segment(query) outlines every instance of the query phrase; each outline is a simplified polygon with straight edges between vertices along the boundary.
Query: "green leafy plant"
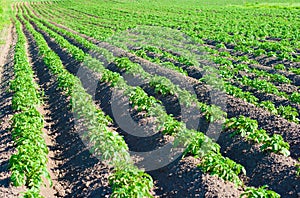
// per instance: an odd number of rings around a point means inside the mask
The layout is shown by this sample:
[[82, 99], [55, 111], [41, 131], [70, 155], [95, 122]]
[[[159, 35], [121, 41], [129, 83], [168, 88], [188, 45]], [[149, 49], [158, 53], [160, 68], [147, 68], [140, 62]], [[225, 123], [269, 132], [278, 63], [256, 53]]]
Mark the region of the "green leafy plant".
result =
[[264, 108], [268, 110], [272, 113], [276, 115], [278, 114], [277, 108], [275, 107], [274, 103], [273, 103], [270, 101], [262, 101], [259, 105], [259, 106]]
[[14, 17], [18, 38], [15, 50], [14, 63], [14, 69], [15, 79], [10, 84], [10, 88], [13, 92], [12, 107], [16, 111], [12, 118], [12, 124], [11, 129], [12, 135], [16, 148], [16, 152], [11, 157], [9, 161], [9, 168], [11, 171], [11, 180], [14, 186], [21, 186], [25, 185], [28, 189], [24, 194], [24, 197], [42, 197], [39, 194], [41, 185], [45, 184], [44, 177], [52, 185], [51, 179], [47, 167], [47, 160], [48, 148], [42, 136], [43, 134], [42, 130], [44, 126], [44, 119], [43, 117], [36, 108], [42, 103], [42, 95], [39, 91], [39, 87], [34, 81], [33, 71], [29, 64], [25, 46], [26, 42], [21, 23]]
[[296, 103], [300, 104], [300, 93], [296, 92], [293, 92], [289, 98], [291, 101]]
[[136, 88], [131, 91], [130, 90], [129, 97], [130, 97], [129, 99], [132, 103], [132, 107], [137, 106], [137, 110], [139, 111], [146, 110], [147, 112], [151, 110], [150, 109], [154, 104], [160, 102], [157, 100], [152, 96], [149, 97], [143, 90], [142, 88], [138, 87], [136, 87]]
[[247, 187], [244, 193], [241, 194], [241, 198], [245, 197], [250, 198], [260, 198], [264, 197], [273, 198], [280, 198], [280, 195], [273, 191], [269, 190], [267, 190], [267, 187], [269, 187], [265, 185], [258, 188], [258, 189], [251, 187]]
[[278, 108], [278, 113], [288, 120], [291, 121], [298, 123], [299, 121], [298, 116], [299, 118], [299, 114], [297, 110], [297, 109], [294, 108], [290, 106], [286, 106], [280, 105]]
[[206, 118], [209, 122], [221, 121], [225, 121], [224, 120], [227, 115], [227, 113], [222, 110], [219, 106], [213, 105], [207, 106], [209, 105], [205, 105], [202, 103], [198, 103], [199, 108], [201, 109]]
[[[92, 145], [92, 152], [102, 157], [102, 159], [107, 161], [117, 169], [122, 171], [122, 168], [127, 167], [126, 171], [135, 173], [136, 171], [138, 174], [130, 174], [131, 181], [137, 181], [140, 173], [133, 165], [128, 152], [128, 148], [123, 138], [116, 132], [110, 130], [107, 126], [112, 120], [96, 107], [92, 100], [91, 96], [86, 93], [79, 80], [73, 77], [70, 83], [68, 79], [70, 75], [63, 67], [62, 63], [57, 56], [53, 56], [45, 40], [38, 35], [41, 35], [34, 30], [28, 21], [26, 21], [20, 16], [21, 20], [25, 23], [26, 27], [33, 35], [36, 40], [38, 46], [43, 48], [44, 55], [49, 60], [52, 58], [58, 65], [53, 65], [46, 61], [44, 62], [49, 68], [51, 72], [55, 73], [59, 82], [61, 83], [60, 89], [65, 92], [65, 94], [71, 97], [71, 101], [72, 109], [74, 112], [80, 119], [85, 120], [84, 125], [88, 131], [83, 136], [83, 138], [89, 138]], [[138, 196], [142, 197], [150, 195], [150, 187], [153, 186], [151, 178], [148, 183], [149, 188], [145, 192], [145, 188], [139, 188], [140, 183], [137, 185], [137, 189], [118, 185], [114, 186], [115, 195], [116, 195], [123, 190], [118, 187], [125, 189], [125, 187], [134, 198]], [[122, 85], [122, 79], [116, 77], [114, 73], [107, 72], [103, 80], [112, 81], [116, 83], [116, 85]], [[78, 53], [68, 49], [69, 45], [65, 42], [67, 50], [71, 53]], [[14, 175], [17, 179], [22, 178], [22, 173]], [[35, 196], [35, 192], [31, 192], [27, 191], [28, 196], [33, 195]], [[64, 39], [57, 39], [58, 42], [64, 42]], [[59, 35], [51, 34], [55, 37]], [[146, 175], [142, 177], [151, 177]], [[95, 67], [94, 63], [91, 67]], [[119, 184], [117, 180], [115, 184]], [[102, 71], [108, 71], [107, 69]]]
[[[236, 181], [236, 183], [240, 183], [237, 178], [239, 177], [235, 174], [239, 172], [238, 170], [243, 168], [239, 166], [235, 166], [232, 160], [222, 157], [219, 153], [216, 157], [218, 160], [213, 161], [211, 166], [205, 166], [208, 168], [213, 167], [216, 169], [211, 169], [207, 171], [210, 172], [219, 176], [225, 179], [226, 180], [230, 179], [228, 180]], [[150, 105], [146, 105], [146, 106], [142, 108], [149, 111], [149, 115], [155, 115], [159, 117], [158, 122], [163, 123], [159, 121], [166, 120], [166, 124], [173, 132], [174, 135], [179, 134], [182, 136], [185, 135], [182, 133], [195, 134], [189, 130], [185, 128], [184, 124], [177, 124], [175, 120], [171, 120], [172, 116], [166, 117], [165, 118], [166, 114], [165, 111], [161, 109], [162, 108], [155, 104], [150, 107]], [[197, 153], [197, 149], [201, 147], [196, 145], [201, 143], [201, 136], [200, 134], [199, 136], [195, 136], [194, 146], [191, 147], [192, 153], [200, 156], [201, 151]], [[131, 188], [127, 188], [128, 184], [126, 183], [124, 188], [122, 183], [124, 180], [123, 179], [119, 186], [117, 184], [113, 190], [115, 192], [118, 192], [114, 195], [116, 196], [123, 194], [121, 193]], [[178, 88], [174, 89], [174, 94], [179, 94], [177, 95], [181, 98], [186, 98], [191, 101], [195, 101], [195, 98], [185, 94], [183, 96], [181, 91], [180, 93]], [[136, 63], [134, 67], [132, 64], [127, 65], [122, 63], [123, 64], [117, 62], [117, 66], [118, 64], [123, 65], [120, 68], [127, 70], [126, 72], [130, 70], [132, 72], [133, 68], [138, 68]], [[212, 148], [208, 149], [208, 151], [211, 150], [215, 153], [219, 152], [215, 143], [213, 144], [207, 144], [209, 145], [213, 145]], [[92, 136], [96, 142], [97, 138], [101, 135], [101, 133], [97, 134], [96, 133]], [[127, 174], [121, 174], [119, 175], [123, 175], [118, 178], [127, 178]], [[214, 107], [213, 107], [208, 111], [212, 115], [213, 115]], [[204, 138], [203, 142], [207, 141], [211, 141], [212, 140], [208, 138]], [[145, 78], [145, 73], [140, 73], [143, 78]], [[205, 105], [200, 103], [199, 107], [205, 107]], [[108, 78], [106, 78], [100, 80], [110, 79], [110, 77], [106, 77]], [[80, 111], [81, 111], [80, 105], [77, 105]], [[102, 72], [105, 71], [101, 69], [97, 70]], [[127, 180], [125, 181], [134, 181], [134, 179], [130, 180], [131, 179]], [[165, 85], [164, 86], [168, 84], [163, 82], [162, 85]], [[119, 89], [119, 85], [117, 82], [116, 85]], [[102, 117], [102, 113], [99, 113], [99, 116]], [[197, 141], [197, 137], [199, 137], [200, 139], [199, 141]], [[114, 182], [114, 178], [111, 180], [113, 184]], [[93, 65], [94, 70], [96, 67], [96, 65]], [[75, 53], [75, 50], [74, 52], [70, 51], [69, 52], [71, 53]], [[169, 57], [173, 57], [169, 55], [165, 55]], [[181, 130], [177, 130], [177, 128], [181, 128]], [[148, 99], [144, 98], [146, 102]], [[135, 194], [132, 196], [134, 197], [137, 195]], [[141, 101], [141, 106], [143, 106], [142, 102]], [[133, 94], [135, 94], [131, 92], [127, 92]], [[215, 158], [215, 155], [211, 157]], [[231, 168], [234, 171], [230, 171]], [[130, 173], [129, 173], [129, 175], [134, 175]], [[149, 75], [146, 77], [150, 77]], [[219, 113], [223, 114], [223, 112]], [[147, 193], [149, 192], [147, 189]], [[95, 34], [96, 36], [96, 33], [92, 33]], [[53, 36], [55, 36], [54, 33]], [[68, 49], [67, 46], [66, 49]], [[109, 156], [109, 154], [106, 155]], [[202, 167], [201, 164], [200, 167]], [[85, 45], [88, 46], [90, 45]], [[217, 115], [219, 114], [218, 112]], [[171, 119], [166, 119], [169, 118]], [[184, 142], [187, 143], [189, 142]], [[209, 152], [204, 152], [207, 153]], [[211, 154], [206, 154], [209, 155]], [[225, 170], [227, 171], [222, 171]], [[128, 171], [131, 172], [133, 171]], [[143, 196], [145, 195], [140, 195]]]
[[[296, 174], [299, 178], [300, 176], [300, 163], [299, 163], [297, 163], [296, 166]], [[300, 158], [298, 158], [298, 161], [300, 162]]]
[[176, 89], [177, 89], [175, 85], [168, 79], [164, 77], [159, 76], [155, 75], [157, 76], [152, 77], [149, 83], [150, 86], [153, 87], [156, 93], [161, 93], [159, 94], [165, 95], [169, 94], [174, 95], [176, 93]]
[[220, 153], [208, 152], [203, 158], [201, 164], [201, 168], [204, 172], [208, 172], [213, 175], [218, 175], [223, 179], [227, 181], [230, 181], [237, 185], [237, 186], [242, 185], [242, 181], [239, 179], [238, 175], [241, 173], [246, 174], [246, 171], [243, 166], [232, 161], [228, 158], [226, 158], [222, 157]]
[[228, 129], [233, 129], [235, 130], [232, 135], [233, 136], [239, 134], [243, 137], [247, 136], [251, 133], [255, 132], [256, 129], [257, 131], [258, 125], [258, 124], [256, 120], [253, 120], [249, 118], [244, 116], [241, 116], [237, 118], [236, 117], [229, 119], [226, 121], [225, 126]]
[[101, 81], [102, 81], [110, 83], [111, 86], [116, 86], [122, 77], [117, 73], [110, 71], [105, 71], [102, 76]]
[[276, 64], [278, 65], [274, 65], [274, 69], [279, 70], [285, 70], [285, 68], [284, 64]]
[[129, 168], [116, 169], [114, 173], [109, 177], [109, 181], [112, 186], [113, 192], [111, 196], [114, 197], [118, 198], [125, 197], [153, 197], [151, 193], [150, 194], [152, 187], [153, 189], [153, 182], [151, 177], [146, 173], [136, 168], [131, 167]]
[[269, 138], [263, 142], [263, 145], [261, 146], [262, 150], [270, 150], [272, 152], [281, 154], [285, 156], [289, 156], [290, 154], [290, 150], [289, 152], [290, 147], [288, 143], [283, 140], [282, 136], [278, 135], [279, 134], [275, 134], [270, 138]]
[[258, 129], [258, 124], [256, 120], [252, 120], [249, 118], [242, 116], [238, 117], [240, 118], [233, 118], [229, 119], [225, 122], [224, 127], [226, 129], [233, 129], [234, 131], [232, 134], [232, 136], [239, 134], [243, 137], [244, 137], [248, 140], [253, 141], [257, 143], [261, 143], [262, 144], [261, 149], [263, 151], [267, 150], [272, 152], [281, 154], [287, 156], [291, 155], [289, 149], [290, 147], [288, 143], [284, 141], [281, 135], [275, 134], [274, 135], [270, 137], [266, 132], [266, 131], [262, 129]]
[[300, 68], [296, 68], [293, 67], [289, 68], [289, 71], [295, 73], [295, 74], [300, 75]]

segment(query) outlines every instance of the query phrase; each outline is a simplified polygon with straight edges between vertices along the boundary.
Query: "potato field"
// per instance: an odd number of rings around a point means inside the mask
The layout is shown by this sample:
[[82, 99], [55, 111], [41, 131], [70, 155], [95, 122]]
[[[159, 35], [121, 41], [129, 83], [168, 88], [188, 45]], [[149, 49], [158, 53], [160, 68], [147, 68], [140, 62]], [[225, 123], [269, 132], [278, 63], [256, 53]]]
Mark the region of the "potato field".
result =
[[1, 0], [0, 17], [0, 197], [6, 198], [100, 197], [135, 198], [153, 197], [184, 198], [202, 197], [211, 198], [300, 198], [300, 2], [285, 0], [242, 1], [234, 0], [219, 1], [207, 0], [79, 0], [33, 1]]

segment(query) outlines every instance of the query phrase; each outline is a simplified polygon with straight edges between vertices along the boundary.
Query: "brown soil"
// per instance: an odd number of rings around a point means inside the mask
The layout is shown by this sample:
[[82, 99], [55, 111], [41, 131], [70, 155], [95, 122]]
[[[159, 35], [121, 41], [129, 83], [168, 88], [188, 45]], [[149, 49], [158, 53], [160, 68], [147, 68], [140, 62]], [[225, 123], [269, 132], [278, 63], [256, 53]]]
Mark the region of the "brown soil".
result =
[[[269, 93], [270, 94], [261, 92], [258, 90], [249, 86], [245, 86], [238, 82], [234, 80], [232, 80], [232, 84], [244, 90], [245, 91], [251, 92], [254, 96], [258, 98], [260, 102], [268, 100], [273, 102], [277, 108], [279, 105], [286, 106], [290, 105], [291, 106], [300, 112], [300, 105], [293, 102], [285, 98]], [[187, 66], [183, 65], [177, 62], [172, 59], [164, 58], [161, 57], [157, 54], [151, 52], [147, 52], [147, 55], [153, 58], [159, 58], [163, 61], [167, 61], [171, 62], [175, 65], [180, 67], [187, 71], [189, 76], [198, 79], [202, 78], [203, 71], [201, 67]], [[291, 84], [279, 83], [274, 83], [272, 84], [276, 85], [279, 91], [284, 92], [288, 94], [292, 94], [293, 92], [297, 92], [299, 91], [299, 87]], [[252, 73], [240, 72], [238, 77], [246, 76], [252, 79], [257, 77], [256, 76], [256, 75]], [[206, 64], [205, 65], [209, 64], [211, 65], [213, 63], [206, 62]], [[218, 65], [213, 64], [213, 66], [219, 67], [218, 66]]]
[[[264, 56], [260, 56], [258, 57], [244, 53], [240, 52], [236, 52], [233, 50], [234, 46], [235, 45], [227, 44], [227, 49], [217, 49], [220, 51], [226, 51], [230, 52], [231, 55], [236, 56], [246, 55], [251, 59], [258, 60], [259, 64], [260, 65], [248, 64], [251, 68], [261, 69], [271, 73], [279, 73], [285, 76], [291, 80], [294, 85], [299, 86], [300, 84], [300, 76], [288, 71], [281, 70], [277, 71], [271, 67], [277, 64], [285, 64], [288, 68], [292, 67], [296, 67], [300, 64], [298, 63], [286, 60], [282, 61], [276, 59], [278, 58]], [[203, 45], [211, 48], [216, 49], [217, 42], [208, 40], [206, 40], [206, 44]], [[67, 9], [70, 10], [82, 13], [86, 16], [89, 17], [96, 18], [100, 18], [97, 16], [88, 14], [88, 13], [81, 12], [80, 10], [75, 10], [71, 8]], [[77, 16], [71, 14], [67, 14], [63, 11], [59, 11], [73, 18], [75, 17], [76, 18]], [[98, 24], [94, 24], [98, 26], [100, 25]], [[91, 23], [89, 24], [93, 24], [95, 23]], [[237, 61], [232, 60], [235, 62]]]
[[[44, 138], [48, 148], [53, 146], [54, 145], [50, 135], [51, 135], [50, 126], [54, 123], [46, 122], [43, 129], [42, 129], [44, 136]], [[52, 188], [50, 186], [49, 182], [45, 180], [46, 186], [42, 187], [41, 190], [41, 195], [42, 195], [46, 198], [51, 198], [55, 197], [56, 191]], [[51, 180], [55, 181], [55, 176], [52, 171], [54, 167], [54, 162], [52, 161], [52, 157], [54, 156], [53, 152], [50, 151], [47, 157], [48, 157], [47, 169], [50, 175], [51, 179]], [[37, 109], [44, 118], [44, 120], [48, 120], [47, 121], [51, 120], [49, 116], [52, 113], [48, 110], [49, 108], [47, 103], [45, 103]], [[33, 65], [34, 59], [37, 57], [32, 57], [29, 53], [29, 42], [27, 39], [26, 46], [26, 52], [30, 65]], [[35, 77], [35, 81], [39, 80], [38, 79], [36, 75]]]
[[[262, 184], [261, 182], [255, 183], [258, 181], [263, 180], [265, 184], [269, 185], [271, 189], [275, 190], [284, 196], [296, 197], [297, 193], [299, 190], [299, 181], [295, 173], [295, 166], [296, 161], [290, 157], [276, 156], [276, 163], [270, 154], [264, 154], [268, 157], [257, 161], [265, 163], [258, 163], [254, 164], [256, 173], [253, 174], [249, 166], [245, 161], [254, 159], [253, 157], [240, 154], [236, 157], [224, 152], [225, 155], [245, 166], [246, 170], [248, 171], [249, 183], [251, 185], [258, 186]], [[281, 130], [275, 133], [281, 134], [286, 141], [291, 145], [291, 156], [297, 159], [300, 154], [299, 149], [300, 141], [299, 136], [300, 126], [293, 123], [289, 123], [284, 119], [270, 115], [265, 110], [256, 107], [239, 99], [229, 96], [224, 96], [224, 94], [222, 99], [227, 103], [227, 109], [228, 117], [236, 117], [240, 115], [244, 115], [252, 118], [258, 120], [261, 127], [266, 129], [268, 133], [273, 135], [275, 127], [281, 127]], [[186, 78], [179, 74], [174, 72], [168, 71], [156, 65], [134, 56], [121, 50], [114, 49], [115, 56], [127, 56], [134, 62], [139, 63], [149, 73], [165, 76], [172, 80], [174, 84], [185, 85], [180, 83], [189, 82], [193, 84], [196, 92], [198, 96], [205, 96], [205, 93], [213, 91], [196, 81], [187, 77]], [[247, 154], [251, 155], [254, 146], [250, 143], [243, 140], [239, 140], [250, 150], [246, 150]], [[224, 146], [228, 141], [224, 141], [224, 139], [220, 137], [217, 142], [224, 148], [228, 148], [229, 145]], [[232, 155], [237, 153], [245, 147], [232, 148]], [[274, 125], [275, 120], [281, 120], [282, 125]], [[291, 188], [287, 191], [286, 184], [290, 184]], [[270, 170], [271, 174], [266, 174], [266, 170]], [[204, 98], [208, 103], [211, 98]], [[276, 173], [285, 174], [279, 177]], [[101, 46], [108, 49], [107, 44]], [[288, 170], [286, 173], [278, 170]], [[277, 168], [270, 168], [270, 166], [274, 166]], [[278, 179], [282, 181], [279, 184]], [[253, 164], [249, 165], [253, 167]]]
[[241, 193], [243, 192], [242, 189], [237, 189], [232, 183], [228, 183], [215, 176], [204, 174], [201, 171], [196, 165], [199, 161], [192, 157], [187, 157], [181, 160], [177, 160], [167, 166], [154, 171], [148, 173], [155, 179], [158, 178], [160, 179], [156, 181], [156, 185], [160, 187], [156, 189], [156, 193], [161, 197], [175, 198], [190, 197], [188, 198], [197, 197], [203, 197], [207, 198], [224, 197], [240, 197]]
[[1, 123], [0, 128], [1, 137], [0, 135], [0, 197], [6, 197], [11, 198], [20, 196], [20, 192], [26, 191], [21, 187], [17, 188], [11, 185], [10, 178], [11, 173], [9, 170], [9, 160], [11, 156], [15, 153], [14, 145], [10, 131], [11, 120], [10, 120], [13, 115], [13, 111], [11, 106], [12, 94], [9, 90], [9, 82], [13, 79], [14, 49], [17, 37], [16, 36], [15, 29], [11, 27], [8, 33], [6, 43], [7, 47], [1, 49], [5, 50], [0, 55], [4, 58], [0, 60], [3, 64], [1, 64], [0, 73], [0, 120]]
[[[229, 118], [236, 117], [240, 115], [244, 115], [252, 118], [257, 120], [260, 126], [265, 129], [271, 134], [281, 134], [285, 139], [291, 146], [292, 155], [296, 160], [300, 155], [299, 145], [300, 141], [298, 137], [299, 137], [300, 125], [290, 122], [278, 116], [274, 116], [263, 109], [255, 106], [240, 99], [228, 95], [223, 99], [227, 104], [227, 108], [226, 108]], [[188, 82], [192, 83], [200, 100], [204, 101], [209, 103], [211, 99], [209, 95], [205, 94], [212, 92], [212, 89], [206, 85], [199, 83], [195, 78], [185, 77], [182, 75], [173, 71], [166, 69], [128, 53], [121, 49], [120, 50], [114, 49], [115, 56], [126, 56], [130, 58], [133, 62], [136, 62], [143, 66], [146, 71], [153, 74], [157, 74], [168, 77], [170, 79], [176, 84]], [[105, 43], [100, 46], [108, 49], [108, 44]], [[274, 124], [280, 122], [280, 125]], [[193, 72], [196, 71], [192, 68]]]
[[[201, 179], [198, 178], [198, 174], [192, 178], [188, 176], [196, 172], [191, 171], [187, 172], [187, 167], [189, 167], [195, 171], [201, 172], [197, 165], [198, 162], [193, 158], [186, 158], [188, 159], [178, 160], [168, 166], [171, 166], [164, 171], [165, 168], [149, 172], [155, 181], [157, 187], [155, 190], [156, 195], [162, 197], [182, 197], [183, 195], [186, 197], [196, 197], [194, 196], [203, 197], [225, 197], [237, 197], [242, 193], [241, 189], [237, 189], [230, 183], [226, 183], [222, 180], [206, 174], [201, 173]], [[150, 138], [143, 139], [143, 138], [138, 139], [123, 131], [116, 124], [117, 131], [124, 136], [125, 139], [129, 146], [130, 150], [137, 151], [141, 151], [141, 147], [136, 144], [143, 145], [142, 151], [154, 149], [160, 145], [168, 143], [169, 137], [162, 137], [160, 133], [156, 136], [150, 136]], [[63, 50], [58, 47], [44, 32], [40, 31], [46, 39], [50, 47], [59, 55], [67, 69], [72, 73], [76, 74], [79, 68], [78, 67], [79, 63], [77, 63]], [[104, 84], [99, 84], [97, 89], [101, 93], [96, 92], [95, 100], [100, 99], [99, 103], [101, 107], [107, 114], [112, 116], [110, 105], [107, 101], [111, 101], [110, 92], [111, 88]], [[169, 186], [166, 182], [165, 174], [174, 175], [176, 176], [176, 187], [174, 184], [173, 188], [179, 188], [182, 190], [170, 190]], [[199, 188], [192, 188], [194, 184], [203, 188], [205, 193], [203, 195]], [[120, 102], [124, 101], [123, 96], [117, 94], [117, 97]], [[138, 120], [138, 122], [144, 122], [143, 118]], [[89, 74], [91, 78], [96, 78], [92, 74]], [[192, 189], [185, 188], [188, 184]], [[132, 114], [135, 114], [134, 110], [131, 110]], [[147, 144], [144, 143], [148, 140]], [[162, 171], [166, 173], [162, 174]]]
[[[231, 44], [225, 44], [227, 49], [226, 48], [225, 51], [226, 51], [230, 53], [233, 56], [240, 56], [244, 55], [248, 56], [249, 59], [255, 60], [260, 63], [259, 64], [264, 66], [271, 67], [278, 64], [283, 64], [289, 68], [292, 67], [296, 66], [300, 63], [290, 61], [288, 60], [279, 60], [278, 58], [274, 57], [269, 57], [265, 55], [257, 56], [256, 56], [253, 54], [248, 54], [243, 52], [237, 51], [239, 52], [234, 51], [234, 48], [235, 46]], [[204, 40], [207, 45], [212, 48], [217, 49], [216, 47], [216, 46], [218, 43], [218, 42], [210, 40], [206, 39], [208, 40]], [[225, 50], [224, 49], [218, 49], [220, 51], [224, 51]]]
[[[276, 173], [272, 171], [269, 175], [264, 174], [265, 167], [272, 165], [273, 158], [271, 156], [274, 154], [263, 154], [259, 151], [256, 151], [255, 154], [259, 154], [258, 156], [259, 160], [255, 163], [249, 165], [243, 161], [246, 161], [239, 154], [236, 158], [236, 160], [241, 160], [241, 162], [244, 162], [246, 169], [251, 172], [247, 174], [249, 178], [248, 181], [250, 185], [258, 186], [262, 184], [254, 182], [260, 179], [265, 178], [265, 184], [269, 184], [273, 190], [274, 188], [283, 195], [287, 194], [292, 196], [296, 196], [297, 188], [297, 181], [295, 175], [295, 170], [294, 166], [295, 164], [295, 160], [281, 156], [273, 155], [278, 158], [276, 166], [278, 170], [283, 170], [283, 167], [286, 167], [285, 162], [290, 167], [289, 171], [291, 176], [285, 178], [284, 182], [292, 184], [291, 190], [284, 187], [278, 187], [276, 180], [281, 177], [274, 177], [271, 175]], [[237, 142], [244, 144], [244, 147], [248, 148], [246, 151], [250, 156], [253, 152], [251, 151], [256, 147], [249, 144], [249, 143], [244, 140], [240, 140]], [[227, 149], [233, 153], [236, 153], [238, 149], [241, 149], [241, 147], [237, 148]], [[264, 162], [264, 168], [259, 162], [263, 161], [261, 156], [267, 156]], [[122, 50], [116, 50], [115, 48], [114, 53], [123, 53]], [[257, 175], [252, 174], [253, 170], [257, 170], [256, 171], [261, 174], [255, 174]], [[139, 60], [139, 63], [146, 64], [146, 62]], [[221, 145], [228, 141], [221, 141]], [[228, 151], [222, 151], [227, 155]], [[150, 63], [147, 63], [147, 68], [148, 68]], [[225, 145], [221, 148], [227, 148]], [[232, 155], [228, 155], [230, 157], [235, 157]], [[156, 68], [156, 72], [160, 69]], [[234, 99], [234, 103], [238, 100]], [[106, 47], [111, 49], [113, 47]], [[132, 56], [127, 54], [126, 54], [126, 56]], [[253, 159], [249, 157], [248, 160]], [[277, 169], [270, 169], [275, 171]], [[286, 177], [287, 172], [284, 173]], [[134, 56], [135, 60], [138, 59]], [[243, 150], [245, 153], [245, 148]], [[155, 174], [152, 175], [155, 177]]]
[[48, 112], [46, 121], [47, 128], [52, 144], [49, 149], [51, 154], [50, 156], [52, 165], [50, 167], [53, 174], [54, 184], [53, 188], [56, 192], [55, 197], [97, 197], [95, 196], [108, 197], [111, 193], [111, 189], [108, 184], [108, 177], [112, 170], [95, 157], [90, 154], [88, 149], [79, 136], [82, 129], [75, 127], [73, 115], [69, 107], [69, 99], [60, 92], [57, 86], [57, 80], [49, 71], [38, 54], [38, 50], [35, 42], [30, 34], [26, 30], [26, 35], [30, 44], [30, 53], [33, 60], [33, 67], [36, 73], [40, 87], [45, 91], [45, 111]]
[[[251, 92], [253, 95], [259, 99], [259, 102], [266, 101], [270, 101], [277, 107], [281, 106], [279, 105], [286, 106], [290, 106], [294, 108], [296, 108], [297, 111], [300, 112], [300, 104], [295, 103], [283, 97], [281, 97], [271, 93], [264, 93], [252, 87], [243, 85], [241, 83], [232, 81], [232, 84], [240, 88], [244, 91]], [[289, 88], [288, 87], [283, 85], [281, 91], [288, 92], [285, 90]]]
[[[260, 127], [266, 129], [269, 134], [277, 133], [282, 135], [286, 141], [290, 142], [291, 148], [291, 155], [294, 159], [273, 154], [263, 153], [259, 151], [257, 145], [253, 145], [246, 141], [237, 137], [233, 138], [229, 138], [228, 133], [223, 133], [218, 141], [222, 148], [222, 153], [227, 156], [239, 162], [244, 165], [248, 172], [246, 182], [251, 185], [258, 186], [262, 184], [268, 184], [272, 189], [277, 191], [285, 197], [297, 197], [299, 190], [299, 181], [295, 175], [295, 159], [300, 156], [299, 141], [299, 125], [289, 122], [277, 116], [271, 115], [263, 110], [241, 100], [230, 96], [225, 96], [222, 100], [226, 101], [228, 113], [228, 117], [235, 117], [241, 115], [245, 115], [258, 120]], [[166, 71], [158, 66], [149, 62], [139, 58], [118, 48], [111, 46], [106, 43], [100, 43], [100, 46], [108, 49], [114, 52], [116, 56], [127, 56], [133, 61], [142, 65], [147, 72], [166, 76], [175, 83], [183, 86], [185, 82], [189, 82], [193, 85], [200, 101], [210, 102], [210, 98], [206, 93], [211, 91], [211, 89], [200, 83], [195, 79], [188, 77], [184, 77], [172, 71]], [[166, 174], [163, 174], [164, 171], [150, 172], [157, 183], [157, 186], [163, 189], [156, 189], [156, 194], [162, 197], [174, 197], [173, 192], [180, 197], [182, 191], [175, 191], [175, 187], [192, 183], [192, 176], [188, 177], [181, 177], [184, 173], [175, 168], [174, 172], [180, 174], [172, 180], [167, 180]], [[189, 188], [185, 188], [180, 189], [189, 196], [194, 198], [196, 190], [186, 192]], [[183, 162], [185, 169], [189, 167], [188, 162], [183, 160], [178, 163], [175, 167], [181, 167], [180, 162]], [[221, 192], [220, 188], [214, 189], [207, 187], [208, 191], [213, 194], [214, 190]], [[217, 193], [216, 197], [224, 197], [229, 195]], [[173, 168], [167, 167], [165, 172], [171, 171], [171, 175]], [[174, 185], [175, 178], [181, 181]], [[214, 186], [213, 182], [209, 182], [210, 186]], [[49, 43], [54, 42], [47, 38]], [[192, 163], [191, 168], [197, 163]], [[57, 51], [58, 50], [55, 46], [53, 49]], [[290, 187], [285, 187], [288, 183]], [[200, 181], [202, 190], [203, 185]], [[209, 193], [205, 196], [209, 197]], [[236, 195], [237, 191], [233, 193]], [[60, 50], [62, 54], [64, 52]]]
[[5, 43], [4, 44], [0, 44], [0, 66], [2, 66], [6, 63], [7, 57], [9, 51], [10, 45], [12, 42], [12, 34], [11, 34], [13, 26], [11, 24], [10, 26], [2, 30], [2, 32], [0, 32], [0, 41], [5, 41]]

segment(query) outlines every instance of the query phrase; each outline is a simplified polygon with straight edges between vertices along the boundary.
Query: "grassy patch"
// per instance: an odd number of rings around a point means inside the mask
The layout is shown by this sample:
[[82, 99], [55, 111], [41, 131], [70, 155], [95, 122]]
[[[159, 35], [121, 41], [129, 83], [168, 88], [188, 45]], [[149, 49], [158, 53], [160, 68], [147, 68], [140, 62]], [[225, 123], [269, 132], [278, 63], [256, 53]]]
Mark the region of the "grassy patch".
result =
[[10, 23], [9, 17], [10, 9], [10, 7], [9, 6], [11, 2], [8, 0], [0, 0], [0, 6], [1, 4], [0, 9], [0, 32], [5, 26], [6, 25]]

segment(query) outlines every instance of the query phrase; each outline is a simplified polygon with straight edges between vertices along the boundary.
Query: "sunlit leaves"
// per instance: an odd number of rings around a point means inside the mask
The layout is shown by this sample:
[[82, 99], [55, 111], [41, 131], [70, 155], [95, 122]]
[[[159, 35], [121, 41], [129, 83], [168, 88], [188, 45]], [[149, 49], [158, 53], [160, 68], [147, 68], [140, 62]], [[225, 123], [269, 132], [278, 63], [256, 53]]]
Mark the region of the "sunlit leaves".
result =
[[18, 40], [16, 46], [16, 51], [14, 59], [15, 60], [14, 69], [15, 79], [11, 81], [10, 88], [13, 93], [12, 106], [15, 111], [17, 111], [12, 118], [12, 136], [15, 143], [17, 152], [12, 155], [9, 161], [10, 170], [12, 171], [11, 180], [15, 186], [21, 186], [26, 185], [29, 189], [24, 193], [24, 197], [43, 197], [39, 195], [41, 186], [44, 182], [43, 178], [46, 178], [51, 185], [51, 179], [47, 169], [47, 160], [48, 148], [42, 136], [42, 130], [44, 126], [44, 121], [43, 117], [36, 108], [42, 103], [41, 99], [42, 95], [39, 91], [38, 86], [34, 81], [33, 71], [28, 61], [25, 45], [26, 41], [22, 28], [21, 23], [15, 19], [16, 28], [18, 36]]
[[239, 134], [240, 135], [248, 140], [258, 143], [262, 144], [261, 149], [263, 151], [267, 150], [268, 151], [281, 154], [287, 156], [291, 155], [289, 151], [290, 147], [288, 143], [284, 141], [281, 135], [275, 134], [273, 136], [269, 136], [264, 129], [258, 129], [258, 125], [257, 121], [244, 116], [239, 116], [241, 117], [235, 118], [235, 117], [227, 120], [224, 126], [226, 129], [230, 129], [233, 130], [232, 136]]

